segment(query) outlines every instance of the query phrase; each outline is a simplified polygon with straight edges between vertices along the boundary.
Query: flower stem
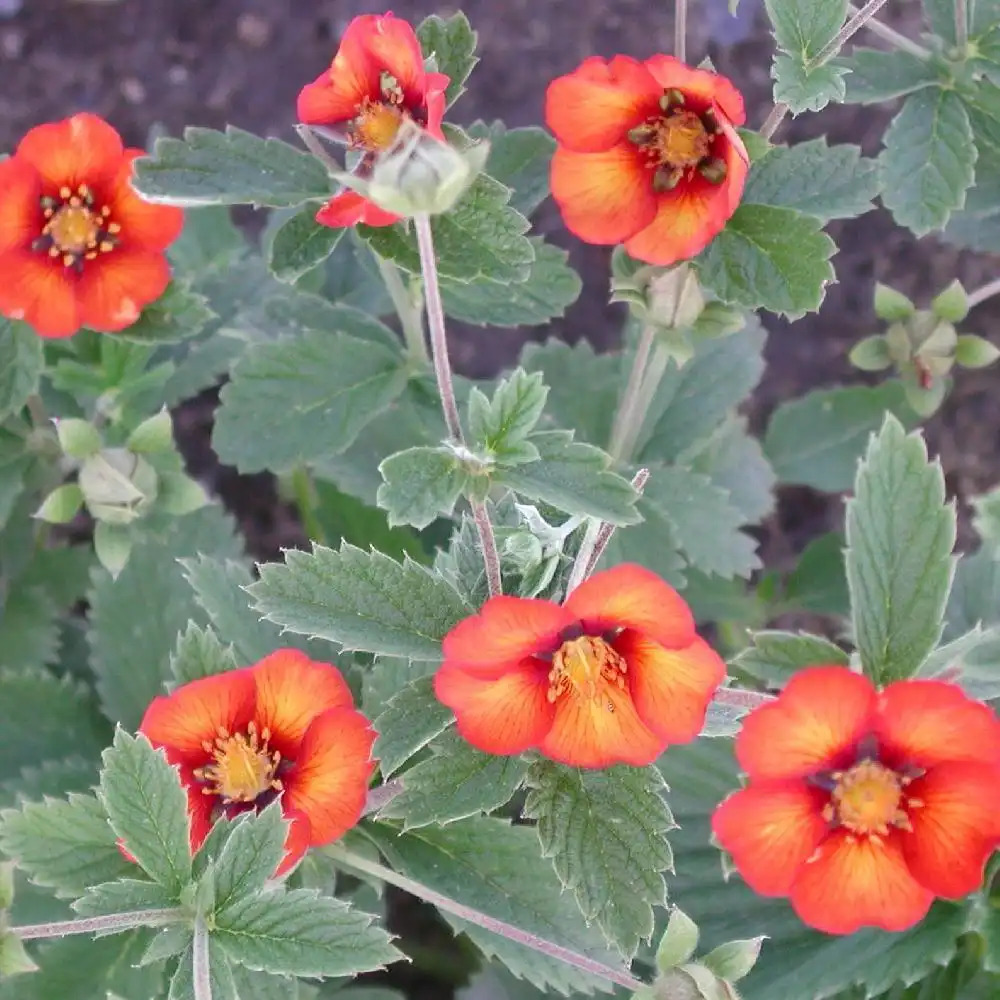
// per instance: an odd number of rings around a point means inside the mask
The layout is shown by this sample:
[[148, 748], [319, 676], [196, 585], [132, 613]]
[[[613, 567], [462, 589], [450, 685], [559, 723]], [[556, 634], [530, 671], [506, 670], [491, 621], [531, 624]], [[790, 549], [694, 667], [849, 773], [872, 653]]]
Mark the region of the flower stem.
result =
[[326, 534], [316, 514], [316, 499], [315, 487], [307, 466], [299, 465], [292, 471], [290, 479], [295, 505], [303, 528], [309, 540], [314, 541], [324, 542]]
[[486, 572], [486, 576], [489, 596], [498, 596], [502, 594], [502, 584], [500, 560], [493, 529], [485, 503], [480, 500], [469, 499], [469, 501], [474, 520], [480, 540]]
[[342, 167], [330, 155], [324, 148], [311, 127], [304, 124], [296, 124], [294, 128], [300, 139], [314, 157], [322, 163], [331, 174], [341, 173]]
[[775, 696], [761, 692], [757, 692], [746, 689], [728, 687], [718, 688], [712, 699], [716, 704], [753, 709], [758, 708], [775, 700]]
[[967, 301], [968, 308], [971, 309], [996, 295], [1000, 295], [1000, 279], [997, 279], [979, 288], [968, 294]]
[[78, 934], [95, 933], [115, 933], [142, 926], [152, 927], [168, 925], [185, 919], [183, 911], [177, 908], [144, 910], [127, 913], [120, 913], [58, 922], [11, 927], [7, 929], [22, 940], [62, 937]]
[[425, 885], [346, 849], [335, 843], [323, 850], [329, 857], [355, 870], [375, 877], [464, 920], [595, 976], [634, 991], [645, 985], [624, 970], [612, 967], [471, 908], [437, 892]]
[[788, 113], [789, 107], [786, 103], [778, 102], [774, 106], [761, 126], [759, 131], [761, 136], [767, 139], [771, 138], [777, 130], [787, 113]]
[[632, 366], [620, 404], [614, 418], [608, 450], [614, 461], [626, 460], [628, 456], [626, 446], [634, 424], [644, 419], [645, 413], [638, 413], [640, 390], [655, 340], [656, 326], [649, 322], [641, 331]]
[[394, 778], [381, 785], [369, 790], [361, 816], [366, 816], [378, 812], [405, 789], [401, 778]]
[[192, 947], [193, 955], [193, 980], [194, 1000], [212, 1000], [211, 972], [209, 950], [209, 935], [204, 918], [200, 915], [195, 919]]
[[382, 257], [373, 251], [381, 276], [399, 319], [409, 357], [422, 368], [429, 360], [423, 329], [421, 304], [417, 302], [401, 276], [400, 270], [393, 262]]
[[[930, 51], [889, 26], [873, 17], [866, 22], [865, 27], [874, 34], [880, 37], [900, 50], [906, 51], [915, 56], [922, 59], [928, 59], [931, 55]], [[848, 4], [848, 10], [853, 16], [861, 11], [855, 4]]]
[[954, 9], [956, 33], [956, 44], [960, 52], [965, 53], [968, 47], [968, 15], [967, 0], [954, 0]]
[[686, 62], [687, 5], [687, 0], [675, 0], [674, 41], [674, 56], [681, 62]]

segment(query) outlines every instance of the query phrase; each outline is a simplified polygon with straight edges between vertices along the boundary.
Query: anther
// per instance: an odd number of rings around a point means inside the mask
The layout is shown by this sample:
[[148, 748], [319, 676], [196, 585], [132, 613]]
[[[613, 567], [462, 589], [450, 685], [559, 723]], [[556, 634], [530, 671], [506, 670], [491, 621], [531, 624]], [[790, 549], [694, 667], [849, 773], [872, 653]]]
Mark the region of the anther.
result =
[[661, 110], [665, 112], [669, 111], [673, 108], [683, 106], [686, 102], [685, 94], [677, 88], [671, 88], [666, 90], [659, 100], [659, 106]]
[[683, 170], [677, 168], [661, 167], [654, 172], [652, 183], [653, 190], [658, 193], [668, 192], [677, 187], [683, 175]]
[[656, 130], [654, 126], [648, 124], [644, 124], [630, 129], [627, 133], [628, 140], [635, 145], [643, 146], [652, 143], [656, 137]]
[[713, 108], [709, 108], [699, 117], [707, 133], [714, 134], [720, 132], [720, 126], [717, 117]]
[[727, 168], [726, 164], [723, 160], [716, 158], [710, 158], [704, 160], [699, 163], [697, 168], [701, 176], [711, 183], [717, 185], [722, 183], [725, 179], [727, 175]]

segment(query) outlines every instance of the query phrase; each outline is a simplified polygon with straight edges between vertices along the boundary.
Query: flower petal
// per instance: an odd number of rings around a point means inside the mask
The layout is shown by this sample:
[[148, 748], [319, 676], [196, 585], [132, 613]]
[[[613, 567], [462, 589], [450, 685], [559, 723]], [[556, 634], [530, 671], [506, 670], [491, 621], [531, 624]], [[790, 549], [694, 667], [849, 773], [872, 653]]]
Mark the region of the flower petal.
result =
[[634, 148], [627, 144], [619, 144], [606, 151], [593, 153], [577, 153], [560, 146], [556, 150], [551, 163], [551, 189], [567, 228], [583, 241], [602, 245], [619, 243], [648, 226], [655, 216], [658, 201], [652, 189], [651, 175]]
[[169, 265], [163, 253], [122, 246], [85, 263], [83, 272], [77, 284], [77, 293], [82, 324], [103, 332], [114, 332], [124, 329], [137, 321], [143, 308], [161, 296], [170, 281]]
[[559, 633], [573, 623], [573, 617], [565, 610], [551, 601], [507, 596], [500, 596], [488, 599], [478, 613], [459, 622], [443, 639], [443, 650], [445, 661], [473, 670], [496, 670], [536, 654], [553, 652], [559, 647]]
[[852, 755], [855, 743], [871, 729], [877, 694], [866, 678], [843, 667], [822, 666], [808, 668], [794, 675], [775, 702], [754, 710], [744, 720], [736, 742], [736, 752], [741, 768], [754, 780], [779, 780], [796, 778], [849, 761], [840, 759], [846, 754]]
[[330, 709], [354, 708], [353, 697], [349, 687], [337, 668], [331, 664], [314, 661], [299, 650], [288, 648], [277, 650], [250, 668], [256, 687], [256, 704], [255, 719], [259, 729], [270, 729], [270, 744], [285, 757], [296, 758], [300, 753], [300, 745], [309, 727], [320, 714]]
[[311, 830], [310, 845], [319, 846], [336, 840], [357, 823], [362, 813], [374, 764], [371, 759], [371, 749], [376, 735], [365, 717], [351, 708], [340, 707], [324, 711], [315, 717], [305, 732], [294, 768], [283, 777], [286, 787], [282, 804], [288, 809], [301, 811], [308, 818]]
[[795, 877], [829, 831], [820, 811], [829, 797], [820, 790], [809, 787], [802, 781], [793, 782], [753, 783], [725, 799], [715, 810], [712, 817], [712, 831], [722, 847], [729, 853], [745, 882], [757, 893], [767, 896], [787, 896]]
[[545, 120], [560, 144], [575, 152], [602, 152], [624, 141], [628, 131], [659, 111], [658, 102], [662, 90], [642, 63], [630, 57], [618, 55], [608, 62], [597, 56], [586, 59], [574, 72], [554, 79], [546, 89]]
[[905, 858], [914, 877], [937, 896], [958, 899], [981, 887], [986, 860], [1000, 843], [1000, 767], [981, 763], [960, 762], [936, 765], [906, 788], [906, 795], [923, 803], [920, 807], [907, 809], [913, 831], [900, 833]]
[[139, 728], [154, 746], [166, 748], [170, 761], [196, 767], [204, 764], [208, 756], [203, 746], [205, 742], [213, 743], [221, 729], [231, 734], [245, 731], [253, 716], [255, 693], [253, 677], [248, 669], [240, 669], [195, 680], [178, 688], [169, 695], [156, 697], [146, 711]]
[[467, 742], [484, 752], [504, 755], [517, 754], [538, 745], [550, 728], [555, 714], [555, 707], [547, 700], [548, 682], [546, 672], [530, 660], [525, 660], [493, 678], [478, 676], [446, 661], [434, 676], [434, 687], [437, 698], [455, 713], [458, 731]]
[[297, 865], [311, 845], [313, 834], [309, 818], [303, 812], [293, 809], [283, 809], [285, 819], [291, 820], [285, 842], [285, 853], [275, 872], [275, 877], [281, 877], [288, 873]]
[[632, 698], [639, 716], [650, 730], [669, 744], [687, 743], [696, 738], [703, 727], [708, 705], [714, 692], [726, 676], [726, 667], [721, 658], [705, 641], [697, 637], [691, 645], [677, 650], [669, 650], [632, 629], [626, 629], [612, 644], [617, 652], [625, 658], [628, 668], [626, 676]]
[[0, 255], [10, 250], [30, 248], [32, 241], [40, 235], [45, 222], [39, 200], [41, 193], [41, 180], [37, 171], [25, 161], [16, 157], [11, 157], [0, 162]]
[[296, 114], [299, 121], [306, 124], [317, 125], [321, 124], [334, 125], [349, 121], [357, 116], [359, 105], [369, 95], [368, 82], [364, 74], [355, 74], [343, 69], [334, 80], [331, 75], [333, 70], [328, 70], [301, 89], [297, 97]]
[[930, 680], [907, 680], [888, 685], [879, 697], [875, 731], [884, 757], [896, 766], [915, 765], [926, 768], [944, 761], [1000, 762], [1000, 723], [991, 709], [969, 698], [954, 684]]
[[76, 294], [76, 283], [59, 261], [53, 261], [44, 254], [25, 250], [15, 250], [0, 255], [0, 313], [8, 318], [27, 322], [41, 336], [47, 338], [62, 338], [71, 336], [79, 330], [82, 324]]
[[664, 647], [676, 649], [689, 646], [696, 637], [693, 618], [687, 605], [676, 591], [653, 572], [635, 564], [621, 564], [612, 569], [595, 573], [570, 594], [564, 606], [574, 619], [578, 619], [591, 634], [619, 628], [636, 629]]
[[390, 13], [382, 15], [364, 15], [354, 19], [345, 34], [342, 44], [342, 51], [348, 42], [348, 36], [356, 31], [359, 45], [367, 51], [369, 59], [385, 71], [392, 75], [405, 92], [407, 103], [422, 103], [425, 91], [425, 75], [424, 60], [416, 34], [409, 22]]
[[830, 934], [849, 934], [864, 926], [873, 926], [889, 931], [902, 931], [916, 924], [927, 913], [934, 895], [918, 883], [909, 872], [898, 837], [891, 836], [881, 841], [874, 841], [868, 838], [855, 839], [844, 831], [832, 833], [820, 846], [813, 859], [799, 869], [791, 891], [791, 903], [798, 916], [808, 925]]
[[[213, 811], [218, 800], [217, 796], [206, 794], [202, 791], [203, 786], [195, 781], [190, 777], [181, 777], [184, 781], [188, 802], [189, 824], [189, 840], [192, 854], [196, 853], [210, 832], [214, 822]], [[182, 768], [182, 772], [189, 769]]]
[[707, 70], [693, 68], [671, 56], [659, 54], [646, 60], [644, 66], [662, 89], [678, 89], [692, 100], [698, 111], [703, 110], [714, 103], [734, 125], [743, 125], [746, 119], [743, 99], [741, 94], [728, 78]]
[[621, 763], [637, 766], [646, 766], [656, 760], [665, 748], [665, 741], [652, 732], [640, 718], [628, 691], [606, 682], [596, 696], [590, 697], [568, 691], [557, 700], [552, 726], [539, 745], [540, 752], [552, 759], [570, 766], [601, 768]]
[[111, 180], [119, 168], [123, 150], [121, 139], [113, 127], [101, 118], [91, 113], [80, 113], [59, 122], [44, 124], [31, 129], [20, 142], [15, 153], [16, 158], [25, 160], [36, 168], [48, 190], [57, 189], [65, 185], [74, 190], [81, 184], [99, 187]]
[[164, 205], [156, 205], [141, 198], [131, 185], [134, 161], [145, 154], [142, 150], [130, 149], [126, 153], [108, 194], [111, 220], [121, 226], [120, 240], [124, 247], [163, 252], [180, 235], [184, 221], [184, 213], [180, 208]]
[[433, 137], [444, 140], [441, 124], [446, 107], [446, 90], [450, 83], [450, 77], [441, 73], [429, 73], [426, 77], [426, 91], [424, 101], [426, 109], [426, 129]]
[[345, 228], [360, 224], [376, 227], [382, 227], [395, 223], [400, 217], [384, 210], [354, 191], [345, 191], [331, 198], [315, 215], [316, 223], [333, 228]]

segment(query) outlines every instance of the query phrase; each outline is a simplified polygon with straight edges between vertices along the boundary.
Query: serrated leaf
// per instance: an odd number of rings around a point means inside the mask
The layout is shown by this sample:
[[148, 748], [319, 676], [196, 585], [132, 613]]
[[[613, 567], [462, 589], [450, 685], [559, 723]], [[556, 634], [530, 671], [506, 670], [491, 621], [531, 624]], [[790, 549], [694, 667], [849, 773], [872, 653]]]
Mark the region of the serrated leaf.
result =
[[[524, 216], [509, 206], [510, 190], [486, 174], [480, 174], [467, 192], [452, 210], [431, 220], [436, 260], [440, 277], [468, 281], [483, 278], [506, 284], [528, 279], [535, 254], [534, 247], [524, 234], [530, 226]], [[401, 222], [392, 226], [376, 228], [359, 225], [358, 233], [376, 253], [414, 274], [420, 274], [420, 262], [414, 231]]]
[[527, 774], [527, 764], [517, 757], [497, 756], [483, 753], [470, 746], [461, 736], [451, 730], [432, 743], [433, 756], [407, 770], [403, 778], [403, 791], [389, 802], [378, 815], [383, 819], [403, 819], [403, 830], [434, 824], [444, 824], [490, 812], [509, 802]]
[[786, 53], [778, 53], [775, 58], [772, 73], [775, 82], [773, 91], [775, 103], [786, 103], [793, 115], [807, 111], [818, 112], [832, 102], [843, 102], [846, 91], [845, 78], [847, 70], [835, 63], [812, 64]]
[[1000, 624], [1000, 559], [994, 550], [985, 546], [973, 554], [965, 554], [959, 557], [946, 611], [947, 625], [943, 636], [947, 640], [954, 640], [981, 624], [988, 625]]
[[[81, 917], [95, 916], [176, 907], [176, 900], [169, 890], [157, 883], [131, 878], [125, 878], [117, 881], [105, 882], [88, 887], [86, 892], [72, 904], [73, 910]], [[117, 927], [109, 933], [119, 933]]]
[[778, 46], [785, 51], [799, 56], [804, 60], [815, 59], [835, 37], [846, 19], [847, 11], [847, 0], [765, 0], [765, 4]]
[[246, 250], [246, 239], [233, 222], [230, 208], [221, 206], [206, 206], [185, 211], [183, 231], [168, 249], [168, 257], [179, 273], [199, 277], [209, 271], [226, 268]]
[[70, 793], [67, 800], [46, 798], [43, 802], [27, 802], [18, 809], [4, 810], [0, 815], [0, 851], [13, 860], [38, 885], [54, 888], [61, 895], [79, 896], [90, 886], [137, 873], [135, 865], [126, 861], [117, 846], [115, 836], [102, 806], [94, 796]]
[[888, 415], [879, 434], [872, 438], [858, 472], [854, 497], [848, 500], [846, 519], [846, 565], [855, 640], [865, 671], [878, 685], [912, 676], [937, 643], [943, 630], [943, 618], [954, 571], [952, 552], [956, 536], [955, 507], [945, 503], [944, 475], [938, 462], [929, 463], [925, 444], [919, 433], [908, 436], [896, 419]]
[[187, 796], [176, 769], [168, 763], [163, 752], [153, 748], [144, 736], [133, 737], [119, 729], [115, 734], [113, 746], [104, 752], [104, 765], [100, 781], [100, 797], [106, 809], [110, 826], [144, 871], [176, 897], [191, 879], [191, 860]]
[[752, 164], [743, 197], [743, 203], [754, 203], [791, 208], [826, 222], [840, 218], [851, 218], [864, 214], [873, 208], [872, 199], [880, 192], [880, 181], [877, 163], [862, 156], [860, 147], [847, 144], [828, 146], [824, 137], [792, 145], [772, 147], [765, 156]]
[[178, 685], [235, 669], [237, 664], [232, 646], [223, 645], [212, 628], [203, 628], [190, 621], [187, 628], [178, 638], [176, 647], [170, 658], [170, 671]]
[[0, 804], [6, 806], [28, 800], [37, 801], [50, 796], [62, 798], [71, 792], [87, 792], [97, 783], [98, 773], [97, 754], [92, 760], [77, 755], [43, 761], [37, 766], [23, 767], [17, 774], [0, 783]]
[[880, 428], [887, 411], [909, 423], [913, 421], [901, 383], [893, 381], [873, 386], [848, 386], [814, 391], [779, 406], [771, 416], [764, 439], [764, 450], [781, 483], [805, 485], [831, 492], [847, 490], [853, 484], [857, 463], [871, 434]]
[[571, 514], [582, 514], [620, 525], [635, 523], [641, 518], [634, 507], [638, 494], [628, 481], [609, 470], [611, 460], [605, 452], [594, 446], [574, 441], [572, 431], [543, 431], [530, 436], [527, 441], [538, 449], [540, 460], [525, 464], [495, 469], [491, 477], [496, 484], [505, 486], [526, 497], [543, 501]]
[[453, 714], [435, 696], [431, 677], [422, 677], [409, 684], [393, 696], [373, 722], [373, 727], [379, 734], [373, 749], [373, 758], [379, 760], [379, 768], [384, 778], [388, 778], [416, 753], [453, 723]]
[[538, 127], [508, 128], [498, 120], [488, 125], [481, 121], [474, 122], [466, 131], [471, 138], [485, 139], [490, 142], [490, 150], [485, 169], [489, 175], [512, 190], [511, 205], [525, 216], [530, 216], [549, 193], [550, 162], [556, 147], [555, 140], [543, 129]]
[[731, 667], [755, 678], [772, 687], [781, 686], [797, 671], [809, 666], [832, 665], [848, 665], [849, 657], [842, 649], [823, 637], [808, 634], [772, 630], [756, 631], [752, 636], [752, 644], [740, 652], [729, 661]]
[[445, 93], [446, 107], [452, 105], [465, 90], [464, 84], [479, 60], [475, 54], [478, 37], [463, 12], [459, 11], [446, 19], [434, 14], [424, 19], [416, 29], [417, 36], [424, 58], [432, 60], [436, 70], [448, 76], [450, 81]]
[[284, 819], [280, 803], [275, 802], [257, 814], [246, 814], [235, 823], [214, 863], [215, 905], [220, 910], [260, 890], [274, 874], [284, 855], [288, 822]]
[[540, 419], [545, 406], [548, 390], [540, 373], [528, 373], [519, 368], [499, 382], [490, 401], [477, 389], [473, 389], [469, 401], [469, 433], [476, 446], [489, 451], [502, 463], [506, 454], [525, 441]]
[[[237, 467], [242, 472], [288, 470], [301, 463], [314, 461], [345, 450], [376, 415], [387, 408], [402, 392], [408, 378], [398, 353], [334, 330], [310, 331], [300, 336], [251, 346], [234, 368], [230, 383], [221, 391], [221, 405], [216, 412], [212, 443], [221, 460]], [[260, 426], [267, 425], [267, 434], [259, 433]]]
[[205, 297], [184, 284], [173, 281], [163, 295], [145, 308], [136, 322], [117, 334], [126, 341], [153, 346], [174, 343], [196, 337], [216, 318]]
[[248, 968], [271, 973], [307, 977], [352, 975], [377, 969], [402, 958], [385, 931], [372, 924], [371, 916], [352, 909], [344, 902], [309, 890], [294, 890], [287, 892], [266, 892], [239, 900], [216, 913], [212, 937], [232, 960]]
[[325, 261], [333, 252], [347, 230], [321, 225], [315, 221], [316, 209], [312, 204], [307, 206], [286, 220], [275, 233], [268, 249], [268, 265], [273, 274], [281, 281], [293, 283]]
[[944, 227], [952, 212], [964, 206], [966, 190], [972, 185], [977, 154], [969, 115], [962, 100], [952, 91], [933, 88], [911, 94], [885, 134], [884, 149], [879, 158], [882, 181], [882, 201], [892, 212], [896, 222], [919, 236]]
[[632, 959], [641, 941], [650, 939], [654, 928], [653, 907], [666, 904], [667, 893], [663, 872], [673, 870], [673, 855], [665, 835], [676, 825], [664, 798], [666, 787], [657, 769], [619, 766], [601, 770], [570, 768], [544, 761], [534, 765], [528, 775], [529, 792], [523, 814], [538, 821], [537, 829], [544, 857], [551, 857], [563, 887], [573, 890], [581, 912], [588, 921], [596, 920], [609, 942], [618, 948], [626, 959]]
[[890, 100], [936, 84], [940, 82], [940, 74], [936, 66], [929, 60], [902, 50], [885, 51], [855, 46], [848, 56], [838, 59], [837, 63], [847, 69], [845, 102], [868, 104]]
[[[535, 831], [492, 818], [475, 818], [441, 827], [427, 826], [404, 834], [380, 824], [371, 824], [366, 831], [396, 869], [452, 899], [557, 944], [567, 947], [611, 966], [620, 966], [619, 956], [606, 945], [599, 929], [587, 926], [570, 895], [563, 893], [552, 865], [539, 854]], [[479, 927], [444, 913], [445, 918], [456, 931], [463, 932], [488, 956], [499, 958], [518, 978], [525, 978], [537, 986], [564, 994], [611, 989], [606, 982]]]
[[251, 204], [276, 208], [297, 206], [304, 202], [327, 199], [331, 193], [331, 183], [325, 167], [313, 156], [276, 139], [265, 139], [229, 125], [224, 132], [193, 126], [185, 129], [183, 140], [167, 137], [158, 138], [151, 154], [136, 160], [133, 185], [150, 202], [186, 206]]
[[377, 491], [377, 504], [387, 512], [389, 526], [408, 524], [422, 530], [439, 516], [451, 516], [456, 503], [470, 482], [470, 477], [451, 448], [415, 447], [389, 456], [378, 466], [384, 481]]
[[21, 410], [30, 395], [36, 392], [44, 365], [43, 341], [31, 327], [22, 322], [0, 317], [0, 422], [8, 416]]
[[20, 580], [15, 580], [4, 597], [0, 595], [0, 667], [14, 669], [37, 669], [56, 662], [58, 655], [58, 609], [50, 596], [40, 586], [31, 586]]
[[851, 612], [844, 565], [843, 538], [839, 533], [828, 533], [810, 541], [799, 557], [798, 563], [786, 580], [781, 599], [782, 606], [798, 610], [847, 617]]
[[983, 629], [978, 624], [966, 633], [934, 650], [923, 663], [917, 675], [922, 678], [936, 678], [958, 684], [973, 700], [990, 701], [1000, 696], [1000, 628]]
[[746, 204], [739, 207], [720, 234], [696, 260], [702, 282], [724, 301], [756, 309], [762, 308], [794, 319], [819, 308], [826, 286], [835, 277], [829, 259], [836, 250], [835, 244], [822, 230], [818, 220], [792, 209], [772, 206]]
[[375, 551], [368, 553], [346, 543], [338, 550], [315, 545], [312, 552], [286, 551], [285, 564], [261, 564], [259, 581], [247, 588], [262, 616], [294, 632], [328, 639], [348, 649], [421, 659], [437, 659], [441, 654], [441, 639], [456, 623], [470, 613], [470, 609], [444, 580], [408, 559], [401, 564]]

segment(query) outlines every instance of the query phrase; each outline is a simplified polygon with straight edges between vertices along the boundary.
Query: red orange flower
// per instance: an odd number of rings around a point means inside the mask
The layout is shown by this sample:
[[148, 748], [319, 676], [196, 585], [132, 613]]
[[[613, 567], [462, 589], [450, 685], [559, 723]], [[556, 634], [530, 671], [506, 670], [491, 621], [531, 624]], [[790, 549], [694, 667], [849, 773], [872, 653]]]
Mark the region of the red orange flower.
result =
[[621, 54], [608, 61], [596, 56], [588, 58], [572, 73], [555, 79], [547, 89], [545, 116], [558, 144], [551, 166], [551, 189], [568, 228], [581, 239], [594, 244], [623, 244], [632, 257], [657, 265], [668, 265], [697, 255], [723, 227], [740, 202], [748, 168], [748, 157], [734, 126], [746, 121], [742, 97], [728, 79], [707, 70], [694, 69], [669, 56], [658, 55], [641, 62]]
[[921, 920], [935, 896], [956, 899], [980, 888], [986, 859], [1000, 842], [1000, 723], [990, 709], [967, 698], [957, 686], [932, 680], [901, 680], [878, 692], [866, 678], [843, 668], [820, 666], [796, 674], [776, 701], [750, 713], [736, 742], [737, 757], [750, 782], [715, 809], [713, 831], [750, 887], [764, 896], [787, 897], [803, 922], [828, 933], [845, 934], [867, 925], [898, 932]]
[[[421, 47], [411, 24], [388, 13], [381, 15], [362, 15], [351, 20], [330, 68], [300, 91], [296, 110], [301, 123], [330, 127], [343, 132], [349, 146], [363, 154], [357, 171], [362, 175], [370, 171], [376, 155], [392, 146], [402, 121], [409, 118], [425, 128], [434, 137], [443, 140], [441, 124], [445, 108], [445, 91], [451, 79], [442, 73], [426, 73]], [[316, 215], [317, 222], [334, 228], [362, 223], [375, 227], [393, 224], [400, 217], [383, 210], [354, 191], [346, 191], [332, 198]]]
[[292, 821], [279, 875], [296, 863], [308, 847], [330, 843], [356, 824], [361, 814], [373, 766], [369, 755], [375, 736], [366, 718], [354, 709], [351, 692], [335, 666], [313, 661], [295, 649], [281, 649], [249, 667], [190, 682], [167, 696], [157, 697], [146, 711], [140, 729], [154, 746], [165, 748], [167, 759], [178, 767], [188, 791], [192, 851], [202, 844], [216, 818], [262, 808], [281, 794], [283, 812]]
[[150, 204], [138, 196], [129, 183], [134, 159], [144, 154], [140, 149], [125, 149], [116, 130], [94, 114], [81, 113], [59, 122], [36, 126], [24, 136], [12, 157], [0, 163], [0, 315], [26, 321], [43, 337], [69, 337], [84, 326], [106, 332], [119, 331], [137, 321], [143, 307], [163, 294], [170, 277], [164, 250], [180, 233], [184, 218], [181, 209]]
[[669, 743], [689, 742], [700, 732], [711, 695], [725, 677], [725, 666], [716, 653], [696, 635], [690, 610], [676, 592], [652, 573], [636, 565], [622, 565], [595, 575], [574, 590], [562, 606], [547, 600], [501, 596], [488, 599], [478, 614], [459, 623], [444, 639], [444, 662], [435, 677], [436, 696], [455, 712], [459, 732], [473, 746], [493, 754], [517, 754], [531, 748], [570, 766], [603, 767], [622, 762], [642, 767], [656, 759]]

